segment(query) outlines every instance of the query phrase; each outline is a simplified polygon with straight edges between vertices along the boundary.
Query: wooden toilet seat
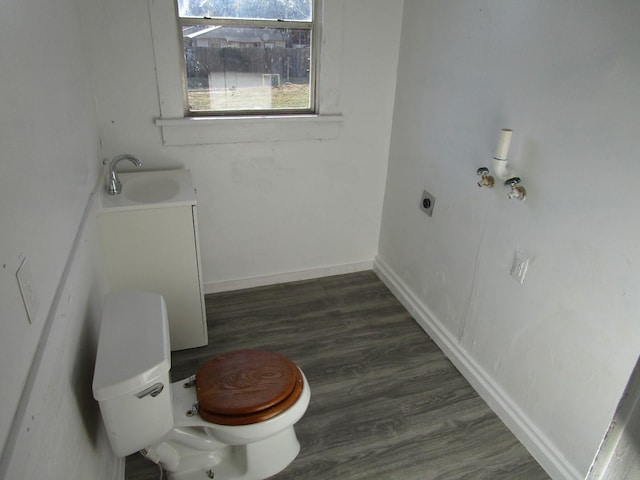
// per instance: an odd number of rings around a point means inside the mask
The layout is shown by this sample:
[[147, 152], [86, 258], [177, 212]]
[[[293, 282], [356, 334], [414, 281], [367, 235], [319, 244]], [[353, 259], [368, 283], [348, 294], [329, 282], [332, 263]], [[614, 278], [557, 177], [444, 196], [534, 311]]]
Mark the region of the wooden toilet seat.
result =
[[261, 422], [273, 417], [284, 411], [296, 402], [302, 393], [303, 383], [302, 373], [292, 361], [281, 355], [266, 350], [240, 350], [227, 353], [213, 359], [201, 366], [196, 373], [196, 394], [199, 406], [199, 416], [209, 422], [224, 425], [246, 425]]

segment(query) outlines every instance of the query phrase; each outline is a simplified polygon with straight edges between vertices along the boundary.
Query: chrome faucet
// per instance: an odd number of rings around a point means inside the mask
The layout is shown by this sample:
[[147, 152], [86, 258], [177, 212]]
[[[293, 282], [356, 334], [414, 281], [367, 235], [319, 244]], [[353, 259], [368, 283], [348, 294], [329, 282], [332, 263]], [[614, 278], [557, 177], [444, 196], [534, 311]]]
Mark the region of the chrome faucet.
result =
[[[109, 195], [116, 195], [120, 194], [122, 189], [122, 185], [119, 179], [116, 168], [117, 164], [122, 160], [126, 159], [130, 161], [138, 167], [142, 165], [142, 162], [134, 156], [129, 154], [123, 154], [113, 158], [109, 163], [108, 172], [108, 176], [106, 188]], [[108, 162], [105, 160], [105, 164]]]

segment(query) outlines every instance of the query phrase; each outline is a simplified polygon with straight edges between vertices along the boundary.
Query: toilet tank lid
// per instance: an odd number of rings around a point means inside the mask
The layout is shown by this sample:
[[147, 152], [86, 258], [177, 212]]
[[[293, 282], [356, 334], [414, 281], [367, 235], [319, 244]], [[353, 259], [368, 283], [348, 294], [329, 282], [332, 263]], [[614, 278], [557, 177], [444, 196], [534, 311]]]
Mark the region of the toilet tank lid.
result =
[[93, 386], [94, 398], [99, 401], [139, 392], [170, 370], [170, 352], [168, 323], [166, 305], [161, 295], [147, 292], [121, 292], [110, 294], [105, 300], [94, 373]]

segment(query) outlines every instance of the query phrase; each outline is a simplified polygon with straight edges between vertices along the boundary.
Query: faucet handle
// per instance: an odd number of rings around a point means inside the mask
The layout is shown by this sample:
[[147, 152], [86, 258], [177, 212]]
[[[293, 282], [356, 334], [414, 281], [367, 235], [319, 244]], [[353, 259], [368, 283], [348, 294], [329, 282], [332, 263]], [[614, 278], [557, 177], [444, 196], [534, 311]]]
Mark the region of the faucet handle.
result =
[[504, 183], [503, 185], [511, 187], [511, 191], [507, 194], [508, 198], [513, 199], [524, 200], [526, 197], [526, 189], [522, 186], [520, 186], [521, 180], [519, 177], [513, 177], [508, 179]]
[[489, 169], [486, 167], [480, 167], [477, 171], [477, 175], [481, 176], [483, 178], [476, 184], [480, 187], [481, 187], [485, 186], [490, 188], [493, 187], [494, 183], [494, 179], [493, 177], [489, 175]]
[[513, 177], [508, 179], [504, 182], [505, 187], [506, 186], [514, 187], [520, 183], [521, 183], [521, 179], [518, 177]]

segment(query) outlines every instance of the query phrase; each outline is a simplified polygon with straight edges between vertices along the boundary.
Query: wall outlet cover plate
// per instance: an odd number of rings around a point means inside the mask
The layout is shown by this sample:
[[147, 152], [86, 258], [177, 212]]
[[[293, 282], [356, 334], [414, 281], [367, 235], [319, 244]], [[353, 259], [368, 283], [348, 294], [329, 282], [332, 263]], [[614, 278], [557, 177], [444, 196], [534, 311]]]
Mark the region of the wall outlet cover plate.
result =
[[529, 263], [529, 259], [523, 252], [515, 251], [514, 257], [511, 269], [511, 276], [517, 281], [522, 285], [528, 268]]

